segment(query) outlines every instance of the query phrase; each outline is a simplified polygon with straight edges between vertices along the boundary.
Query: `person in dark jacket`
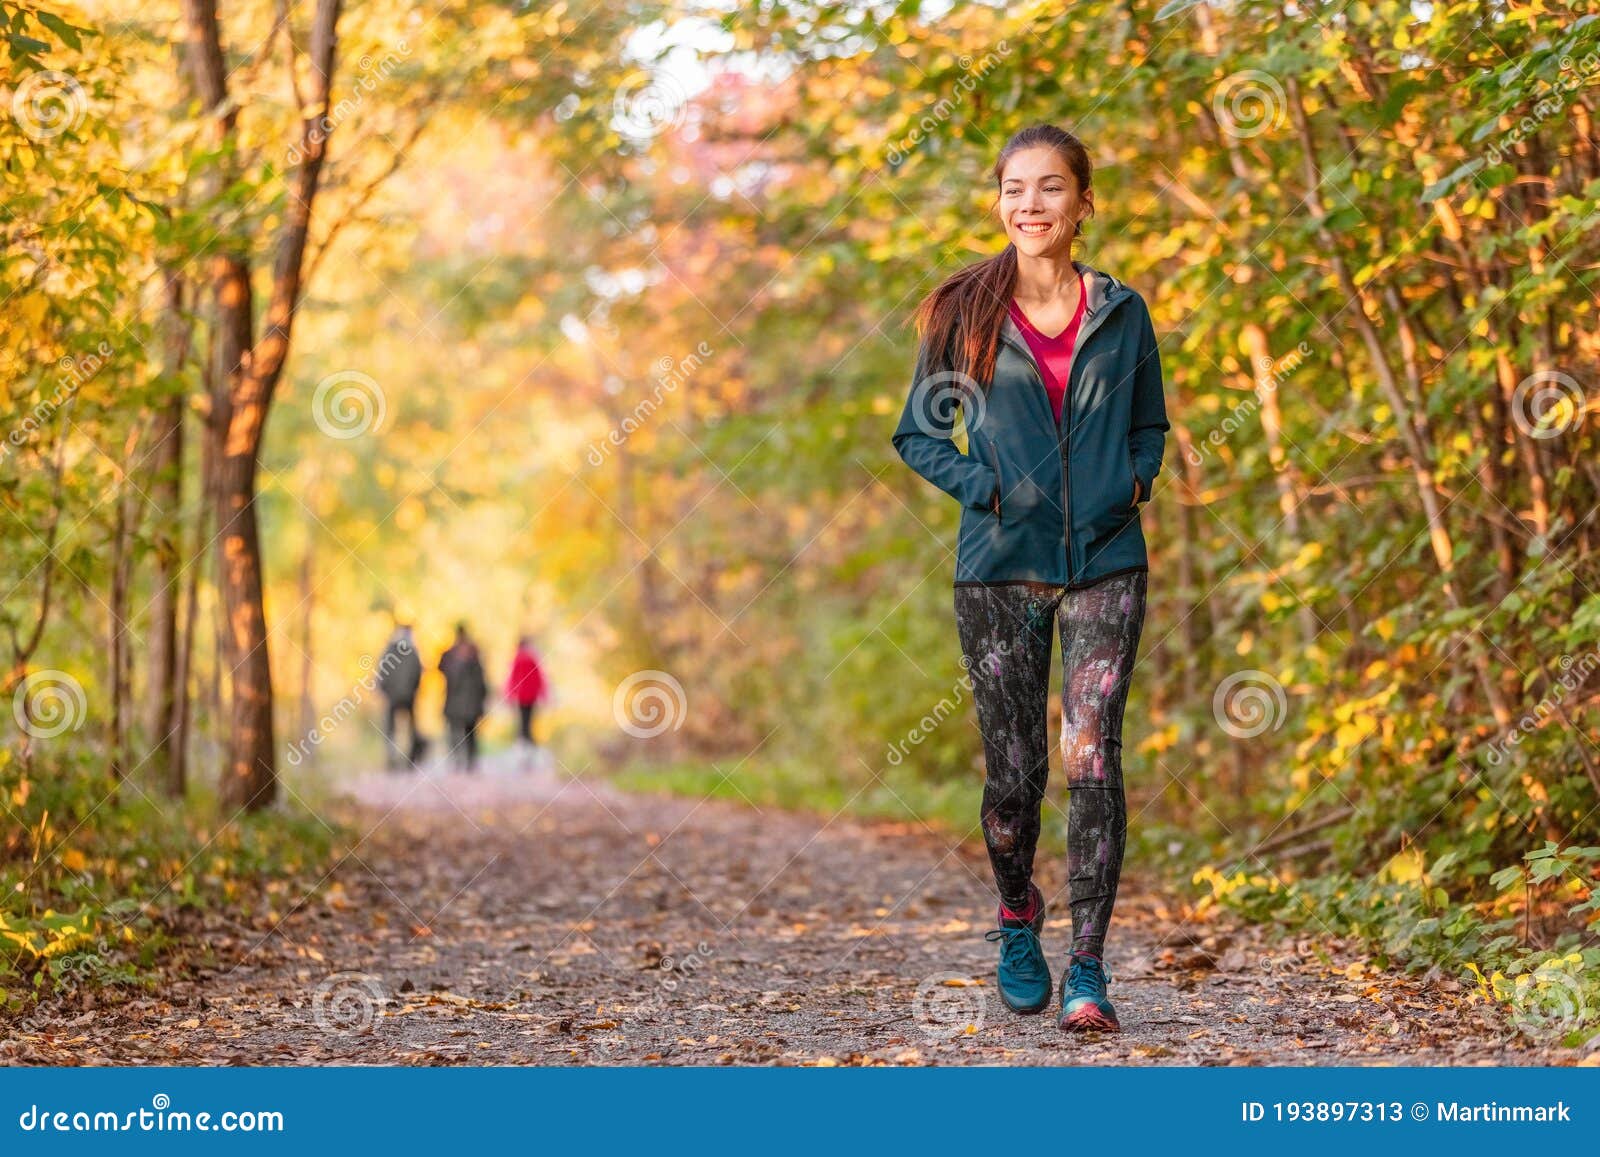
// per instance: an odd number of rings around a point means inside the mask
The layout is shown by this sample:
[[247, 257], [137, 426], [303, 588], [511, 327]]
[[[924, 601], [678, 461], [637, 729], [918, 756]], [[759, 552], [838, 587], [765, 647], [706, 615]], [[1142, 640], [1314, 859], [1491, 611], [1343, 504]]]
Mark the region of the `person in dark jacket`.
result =
[[[1047, 903], [1031, 877], [1048, 770], [1047, 699], [1055, 629], [1064, 652], [1062, 760], [1070, 792], [1067, 871], [1074, 943], [1061, 983], [1061, 1029], [1119, 1030], [1102, 955], [1126, 844], [1126, 809], [1122, 775], [1122, 721], [1144, 619], [1149, 566], [1141, 519], [1163, 461], [1167, 423], [1157, 338], [1145, 299], [1120, 280], [1070, 256], [1094, 207], [1089, 153], [1077, 136], [1052, 125], [1035, 125], [1010, 138], [996, 161], [997, 212], [1009, 242], [1000, 253], [955, 272], [917, 310], [920, 344], [909, 396], [892, 440], [904, 462], [961, 504], [953, 601], [964, 666], [969, 672], [987, 766], [980, 818], [998, 891], [999, 992], [1013, 1011], [1038, 1013], [1050, 1004], [1053, 984], [1040, 939]], [[966, 430], [965, 452], [952, 441], [958, 410]]]
[[[391, 770], [414, 765], [420, 755], [423, 743], [417, 729], [415, 714], [415, 700], [423, 671], [410, 625], [398, 623], [378, 663], [378, 687], [386, 702], [385, 722], [386, 766]], [[405, 721], [409, 745], [402, 751], [396, 740], [397, 723], [402, 717]]]
[[465, 622], [457, 625], [454, 643], [441, 656], [439, 668], [446, 681], [444, 714], [449, 731], [452, 759], [457, 767], [469, 771], [475, 770], [477, 761], [477, 726], [484, 712], [487, 696], [487, 687], [483, 664], [477, 645], [470, 637]]
[[518, 742], [537, 757], [538, 747], [534, 732], [536, 706], [545, 698], [547, 688], [546, 681], [530, 637], [522, 636], [518, 641], [505, 689], [505, 697], [518, 711]]

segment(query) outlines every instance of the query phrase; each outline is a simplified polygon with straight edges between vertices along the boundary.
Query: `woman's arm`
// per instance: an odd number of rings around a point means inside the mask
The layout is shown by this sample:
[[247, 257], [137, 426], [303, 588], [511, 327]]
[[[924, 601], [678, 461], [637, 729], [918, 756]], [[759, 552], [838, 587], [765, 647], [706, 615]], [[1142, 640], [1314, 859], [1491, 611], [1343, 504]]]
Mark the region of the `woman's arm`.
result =
[[1128, 438], [1137, 486], [1136, 502], [1149, 500], [1153, 492], [1153, 484], [1163, 462], [1166, 441], [1165, 434], [1170, 428], [1165, 409], [1163, 379], [1158, 343], [1148, 308], [1141, 299], [1141, 331], [1133, 382], [1132, 413]]
[[998, 491], [998, 479], [994, 468], [958, 450], [953, 441], [953, 416], [966, 391], [979, 389], [971, 379], [954, 371], [930, 372], [930, 358], [925, 342], [919, 348], [915, 370], [904, 409], [892, 439], [896, 452], [914, 471], [967, 506], [983, 509], [992, 508]]

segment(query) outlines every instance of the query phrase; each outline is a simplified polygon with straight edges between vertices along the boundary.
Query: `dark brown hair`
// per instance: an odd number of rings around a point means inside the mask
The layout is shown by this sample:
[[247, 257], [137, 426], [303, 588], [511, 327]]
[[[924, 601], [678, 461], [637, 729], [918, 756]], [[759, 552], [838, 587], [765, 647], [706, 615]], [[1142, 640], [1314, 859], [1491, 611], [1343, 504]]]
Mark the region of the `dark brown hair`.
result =
[[[1016, 286], [1018, 254], [1010, 241], [1000, 253], [963, 268], [945, 280], [920, 303], [913, 318], [920, 338], [934, 353], [928, 369], [954, 369], [978, 381], [986, 390], [992, 377], [1000, 331]], [[1035, 124], [1019, 131], [1008, 140], [996, 159], [993, 171], [998, 193], [1005, 168], [1013, 154], [1042, 145], [1056, 150], [1077, 180], [1080, 198], [1091, 191], [1092, 164], [1086, 147], [1076, 135], [1051, 124]]]

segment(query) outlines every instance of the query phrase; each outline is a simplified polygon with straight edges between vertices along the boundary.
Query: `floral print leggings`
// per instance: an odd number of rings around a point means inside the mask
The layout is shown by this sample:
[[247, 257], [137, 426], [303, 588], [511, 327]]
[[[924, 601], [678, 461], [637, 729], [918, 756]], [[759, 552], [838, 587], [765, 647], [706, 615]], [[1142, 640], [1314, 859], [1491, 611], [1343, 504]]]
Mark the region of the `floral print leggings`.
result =
[[1121, 763], [1123, 716], [1145, 613], [1148, 570], [1113, 575], [1081, 590], [1040, 583], [956, 586], [955, 611], [963, 658], [971, 677], [987, 772], [981, 807], [982, 828], [1001, 900], [1013, 912], [1026, 909], [1048, 773], [1047, 705], [1055, 626], [1059, 626], [1064, 670], [1061, 748], [1070, 801], [1068, 812], [1068, 870], [1074, 949], [1101, 955], [1119, 881], [1126, 839], [1126, 806]]

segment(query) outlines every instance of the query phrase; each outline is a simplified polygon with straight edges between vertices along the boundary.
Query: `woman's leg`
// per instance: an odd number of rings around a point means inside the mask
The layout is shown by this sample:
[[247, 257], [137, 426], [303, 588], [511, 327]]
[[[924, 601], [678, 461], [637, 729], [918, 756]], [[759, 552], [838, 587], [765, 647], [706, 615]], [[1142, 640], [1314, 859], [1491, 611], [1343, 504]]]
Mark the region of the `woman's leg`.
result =
[[1137, 571], [1104, 580], [1086, 589], [1068, 591], [1061, 603], [1059, 614], [1063, 656], [1063, 722], [1061, 742], [1064, 772], [1070, 793], [1068, 816], [1069, 893], [1074, 932], [1073, 949], [1101, 956], [1118, 886], [1126, 840], [1126, 805], [1121, 762], [1123, 717], [1145, 613], [1148, 571]]
[[1047, 710], [1054, 610], [1062, 588], [1014, 584], [994, 587], [964, 586], [955, 587], [955, 610], [964, 663], [970, 679], [985, 753], [986, 775], [981, 811], [982, 826], [1001, 901], [1011, 911], [1021, 913], [1028, 907], [1034, 855], [1040, 827], [1040, 811], [1048, 775]]

